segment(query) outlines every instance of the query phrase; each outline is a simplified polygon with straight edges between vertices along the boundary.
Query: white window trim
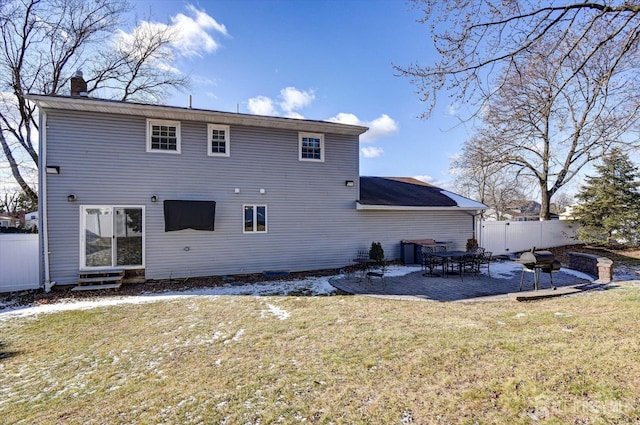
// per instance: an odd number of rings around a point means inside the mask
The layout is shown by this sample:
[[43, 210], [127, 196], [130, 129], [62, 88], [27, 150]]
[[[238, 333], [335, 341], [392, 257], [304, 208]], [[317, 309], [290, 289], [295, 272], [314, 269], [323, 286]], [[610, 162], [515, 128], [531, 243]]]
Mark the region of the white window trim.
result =
[[[320, 133], [299, 132], [299, 148], [298, 146], [299, 161], [322, 162], [324, 162], [325, 155], [325, 151], [324, 134]], [[301, 140], [305, 137], [311, 137], [320, 139], [320, 159], [306, 158], [302, 158], [302, 153], [303, 141]]]
[[[146, 132], [146, 148], [147, 152], [159, 153], [176, 154], [181, 154], [181, 122], [179, 121], [160, 120], [154, 119], [147, 119]], [[172, 126], [176, 127], [176, 151], [169, 150], [157, 149], [151, 149], [152, 144], [151, 142], [152, 136], [152, 125], [159, 125]]]
[[[207, 156], [230, 157], [230, 125], [211, 124], [207, 124], [207, 145], [208, 143], [207, 152]], [[225, 132], [226, 152], [224, 153], [212, 152], [212, 141], [211, 136], [214, 129], [220, 130], [224, 130]]]
[[[242, 226], [243, 234], [263, 234], [268, 233], [268, 209], [266, 204], [243, 204], [242, 209]], [[253, 207], [253, 216], [254, 230], [248, 232], [245, 228], [245, 207]], [[257, 231], [257, 211], [258, 207], [264, 207], [265, 211], [265, 231]]]

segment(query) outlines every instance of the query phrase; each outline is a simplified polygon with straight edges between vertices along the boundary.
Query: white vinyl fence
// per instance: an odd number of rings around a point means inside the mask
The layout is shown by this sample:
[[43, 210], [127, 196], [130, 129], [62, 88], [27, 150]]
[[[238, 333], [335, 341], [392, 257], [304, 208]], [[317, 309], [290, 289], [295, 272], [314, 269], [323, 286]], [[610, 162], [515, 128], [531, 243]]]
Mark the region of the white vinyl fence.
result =
[[548, 221], [524, 221], [520, 222], [508, 221], [480, 221], [479, 245], [496, 255], [502, 255], [531, 250], [534, 246], [538, 249], [548, 248], [573, 244], [577, 243], [576, 232], [577, 224], [571, 221], [559, 220], [552, 220]]
[[0, 234], [0, 292], [11, 292], [39, 288], [39, 243], [37, 234]]

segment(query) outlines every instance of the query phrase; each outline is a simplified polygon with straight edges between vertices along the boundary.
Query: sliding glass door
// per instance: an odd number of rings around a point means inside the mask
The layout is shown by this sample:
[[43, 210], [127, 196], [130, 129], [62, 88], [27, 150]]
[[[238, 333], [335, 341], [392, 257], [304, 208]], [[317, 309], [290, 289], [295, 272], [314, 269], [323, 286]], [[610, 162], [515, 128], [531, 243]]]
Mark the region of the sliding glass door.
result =
[[144, 207], [98, 206], [83, 206], [81, 213], [81, 262], [80, 267], [84, 269], [115, 268], [135, 268], [144, 266]]

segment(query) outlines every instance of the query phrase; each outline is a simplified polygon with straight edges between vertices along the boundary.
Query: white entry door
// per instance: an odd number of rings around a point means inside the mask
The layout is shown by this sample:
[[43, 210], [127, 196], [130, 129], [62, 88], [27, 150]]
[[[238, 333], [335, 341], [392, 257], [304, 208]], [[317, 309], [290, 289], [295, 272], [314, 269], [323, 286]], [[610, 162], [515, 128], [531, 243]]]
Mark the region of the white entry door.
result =
[[144, 207], [138, 206], [81, 206], [80, 246], [81, 250], [81, 269], [138, 268], [144, 268]]

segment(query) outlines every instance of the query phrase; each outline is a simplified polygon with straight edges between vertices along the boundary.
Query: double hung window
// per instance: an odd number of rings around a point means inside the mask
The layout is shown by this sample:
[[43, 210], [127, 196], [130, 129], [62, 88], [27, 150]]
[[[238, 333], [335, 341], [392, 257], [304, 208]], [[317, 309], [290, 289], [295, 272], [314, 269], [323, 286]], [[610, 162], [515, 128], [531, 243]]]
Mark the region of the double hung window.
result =
[[151, 120], [150, 118], [147, 122], [147, 152], [156, 152], [177, 153], [181, 152], [180, 122], [178, 121]]
[[230, 133], [229, 126], [225, 125], [208, 124], [208, 156], [224, 156], [226, 157], [230, 156]]
[[305, 133], [301, 132], [299, 135], [299, 161], [313, 161], [324, 162], [324, 135], [320, 133]]

